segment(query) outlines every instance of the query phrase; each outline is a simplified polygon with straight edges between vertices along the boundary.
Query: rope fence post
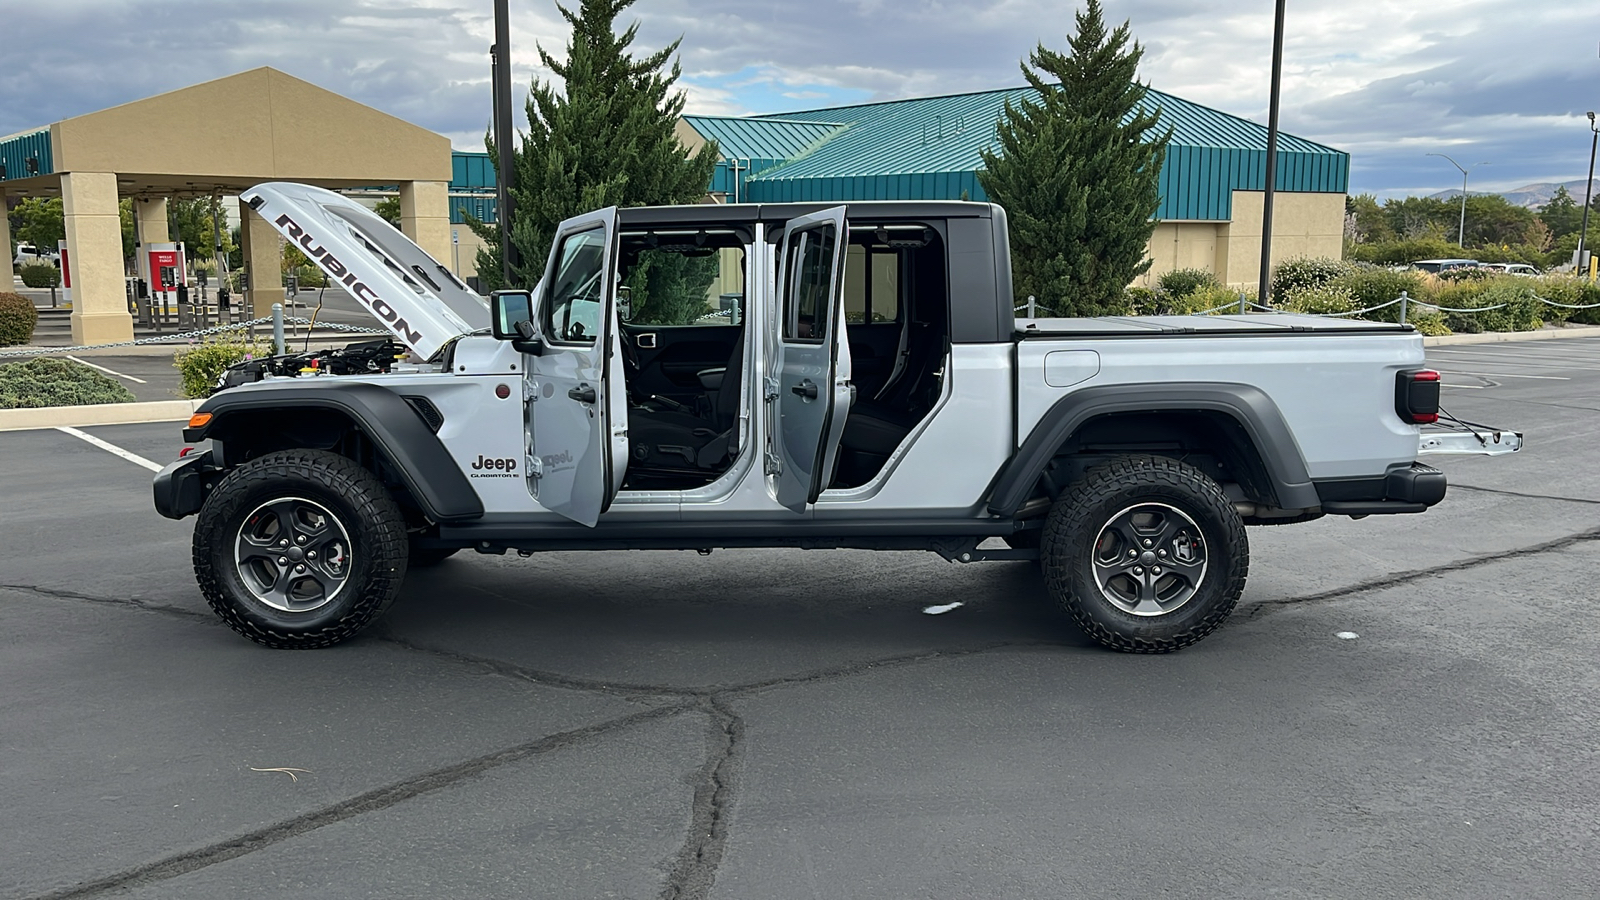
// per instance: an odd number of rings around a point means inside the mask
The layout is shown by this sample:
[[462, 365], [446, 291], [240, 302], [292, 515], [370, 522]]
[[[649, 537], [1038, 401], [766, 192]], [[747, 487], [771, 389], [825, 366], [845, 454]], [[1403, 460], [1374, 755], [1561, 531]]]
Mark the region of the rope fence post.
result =
[[1027, 303], [1027, 307], [1028, 319], [1036, 318], [1036, 301], [1034, 295], [1029, 295]]
[[273, 344], [277, 355], [286, 355], [286, 348], [284, 326], [284, 311], [282, 303], [273, 303], [272, 310]]
[[1400, 304], [1399, 319], [1399, 324], [1403, 325], [1407, 323], [1408, 307], [1409, 299], [1407, 290], [1402, 290], [1399, 300]]
[[1245, 292], [1241, 291], [1239, 297], [1238, 314], [1243, 315], [1248, 312], [1248, 301]]

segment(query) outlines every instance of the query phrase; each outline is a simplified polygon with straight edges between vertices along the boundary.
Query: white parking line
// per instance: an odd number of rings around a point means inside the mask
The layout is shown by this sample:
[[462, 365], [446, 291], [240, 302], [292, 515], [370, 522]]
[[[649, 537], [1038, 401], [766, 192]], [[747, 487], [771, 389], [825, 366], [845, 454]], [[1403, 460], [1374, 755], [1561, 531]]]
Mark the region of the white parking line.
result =
[[137, 383], [143, 384], [148, 383], [143, 379], [121, 373], [85, 360], [69, 355], [65, 355], [65, 358], [105, 373]]
[[151, 471], [159, 472], [163, 467], [151, 461], [76, 428], [65, 426], [58, 426], [56, 430], [74, 436], [115, 455], [137, 464]]

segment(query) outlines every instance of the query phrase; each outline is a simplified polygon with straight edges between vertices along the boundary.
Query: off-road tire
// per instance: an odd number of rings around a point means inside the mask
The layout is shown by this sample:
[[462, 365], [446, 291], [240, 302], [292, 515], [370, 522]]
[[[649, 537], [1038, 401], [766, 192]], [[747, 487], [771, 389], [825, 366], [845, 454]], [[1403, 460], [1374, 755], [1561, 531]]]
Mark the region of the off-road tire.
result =
[[[1126, 456], [1094, 467], [1057, 499], [1047, 519], [1041, 550], [1041, 564], [1051, 596], [1091, 638], [1109, 648], [1130, 653], [1168, 653], [1199, 641], [1222, 625], [1243, 592], [1249, 561], [1248, 541], [1241, 519], [1221, 488], [1200, 470], [1168, 457]], [[1122, 610], [1108, 598], [1095, 578], [1094, 556], [1100, 535], [1121, 512], [1145, 503], [1165, 505], [1181, 512], [1198, 527], [1204, 541], [1205, 571], [1189, 599], [1169, 612], [1143, 616]]]
[[[237, 467], [212, 491], [198, 514], [193, 542], [193, 560], [197, 581], [209, 605], [229, 627], [253, 641], [277, 649], [311, 649], [327, 647], [351, 638], [380, 616], [394, 602], [407, 570], [408, 544], [404, 515], [377, 476], [346, 457], [320, 450], [289, 450], [270, 453]], [[244, 583], [234, 551], [246, 518], [264, 503], [286, 497], [305, 498], [327, 509], [349, 536], [351, 561], [343, 586], [324, 605], [308, 612], [285, 612], [260, 601]]]

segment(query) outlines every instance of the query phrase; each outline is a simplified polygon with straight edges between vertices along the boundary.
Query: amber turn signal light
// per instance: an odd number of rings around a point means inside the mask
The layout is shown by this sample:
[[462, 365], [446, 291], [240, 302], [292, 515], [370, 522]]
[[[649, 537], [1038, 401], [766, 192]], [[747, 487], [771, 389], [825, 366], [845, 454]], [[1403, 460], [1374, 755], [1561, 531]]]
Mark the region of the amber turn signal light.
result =
[[213, 418], [213, 413], [196, 413], [191, 416], [188, 423], [188, 427], [193, 428], [205, 427]]

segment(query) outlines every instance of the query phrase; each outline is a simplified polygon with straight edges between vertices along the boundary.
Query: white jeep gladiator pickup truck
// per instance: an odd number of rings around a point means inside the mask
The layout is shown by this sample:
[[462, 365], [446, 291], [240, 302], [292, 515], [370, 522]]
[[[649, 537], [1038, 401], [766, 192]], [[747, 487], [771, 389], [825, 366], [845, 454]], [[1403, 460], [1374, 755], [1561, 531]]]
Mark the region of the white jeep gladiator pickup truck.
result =
[[247, 638], [277, 648], [327, 647], [357, 634], [395, 599], [407, 570], [470, 547], [476, 552], [777, 547], [934, 551], [951, 560], [1040, 559], [1051, 596], [1096, 640], [1119, 651], [1167, 652], [1198, 641], [1223, 623], [1243, 591], [1249, 559], [1245, 525], [1424, 511], [1446, 495], [1444, 474], [1417, 461], [1424, 453], [1516, 451], [1520, 434], [1438, 426], [1439, 376], [1425, 369], [1422, 340], [1409, 326], [1287, 315], [1015, 319], [1005, 213], [994, 205], [964, 202], [720, 205], [596, 210], [561, 225], [538, 287], [481, 297], [389, 225], [353, 201], [317, 188], [275, 182], [245, 192], [244, 199], [385, 325], [394, 339], [248, 362], [229, 371], [183, 432], [196, 448], [155, 476], [155, 507], [170, 518], [198, 513], [192, 553], [199, 586], [220, 618]]

